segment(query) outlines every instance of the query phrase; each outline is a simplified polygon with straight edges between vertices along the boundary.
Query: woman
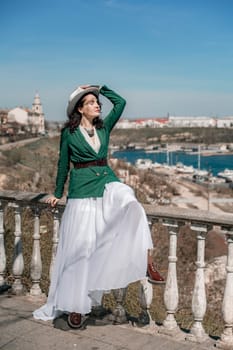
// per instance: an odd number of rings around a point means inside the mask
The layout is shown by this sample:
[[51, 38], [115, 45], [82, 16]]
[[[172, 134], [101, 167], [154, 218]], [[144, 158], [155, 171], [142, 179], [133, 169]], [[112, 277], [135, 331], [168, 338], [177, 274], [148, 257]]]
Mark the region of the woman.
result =
[[[153, 283], [164, 283], [163, 279], [156, 270], [148, 252], [153, 246], [145, 212], [134, 196], [133, 190], [119, 180], [107, 163], [107, 157], [110, 132], [120, 117], [125, 106], [125, 100], [106, 86], [101, 87], [85, 85], [76, 89], [70, 96], [67, 109], [68, 121], [62, 131], [55, 194], [48, 199], [48, 203], [54, 208], [63, 194], [64, 187], [70, 168], [70, 163], [73, 164], [70, 174], [67, 204], [61, 222], [59, 243], [55, 261], [47, 303], [33, 313], [35, 318], [44, 320], [53, 319], [62, 313], [68, 313], [68, 322], [71, 327], [77, 328], [82, 326], [83, 315], [90, 313], [92, 307], [101, 304], [103, 292], [108, 290], [126, 287], [130, 283], [144, 278], [149, 273], [149, 280]], [[103, 121], [100, 117], [101, 107], [99, 100], [99, 94], [103, 95], [113, 103], [113, 108]]]

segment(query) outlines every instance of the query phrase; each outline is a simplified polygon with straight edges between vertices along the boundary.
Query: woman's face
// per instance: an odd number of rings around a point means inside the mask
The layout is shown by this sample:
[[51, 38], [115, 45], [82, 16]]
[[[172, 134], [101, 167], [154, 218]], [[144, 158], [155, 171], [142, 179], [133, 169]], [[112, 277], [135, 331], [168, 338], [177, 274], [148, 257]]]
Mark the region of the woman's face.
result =
[[78, 107], [78, 111], [80, 112], [82, 116], [86, 117], [87, 119], [91, 121], [95, 118], [100, 116], [101, 109], [100, 106], [99, 101], [98, 101], [96, 96], [92, 94], [87, 94], [83, 99], [82, 107]]

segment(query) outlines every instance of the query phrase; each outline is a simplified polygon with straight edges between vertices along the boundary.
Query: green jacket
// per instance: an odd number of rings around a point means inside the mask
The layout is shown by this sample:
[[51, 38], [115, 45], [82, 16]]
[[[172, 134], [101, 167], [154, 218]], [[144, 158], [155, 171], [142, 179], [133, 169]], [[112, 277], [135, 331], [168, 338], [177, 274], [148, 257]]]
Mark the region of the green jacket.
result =
[[56, 198], [61, 198], [63, 195], [65, 183], [69, 174], [70, 176], [69, 181], [68, 198], [77, 198], [102, 197], [104, 192], [105, 184], [115, 181], [120, 181], [109, 166], [93, 166], [86, 168], [77, 169], [73, 167], [70, 172], [70, 163], [85, 162], [107, 158], [110, 133], [112, 129], [120, 117], [126, 104], [125, 100], [107, 87], [103, 86], [100, 90], [100, 93], [111, 101], [114, 106], [108, 115], [103, 119], [103, 128], [96, 130], [100, 140], [101, 145], [98, 153], [96, 153], [92, 147], [88, 143], [81, 132], [79, 127], [71, 134], [68, 128], [64, 128], [61, 133], [60, 146], [60, 153], [58, 162], [58, 166], [56, 182], [56, 188], [54, 194]]

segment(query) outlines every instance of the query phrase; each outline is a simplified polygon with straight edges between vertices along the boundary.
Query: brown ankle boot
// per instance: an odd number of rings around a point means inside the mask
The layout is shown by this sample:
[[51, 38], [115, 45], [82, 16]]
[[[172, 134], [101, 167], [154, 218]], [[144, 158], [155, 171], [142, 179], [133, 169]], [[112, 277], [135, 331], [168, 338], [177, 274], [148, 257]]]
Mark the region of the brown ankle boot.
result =
[[81, 327], [83, 322], [82, 321], [82, 315], [79, 313], [77, 313], [73, 312], [69, 314], [68, 317], [67, 321], [68, 325], [72, 328], [79, 328]]
[[148, 263], [147, 273], [148, 279], [149, 282], [153, 284], [164, 284], [165, 282], [164, 278], [162, 277], [155, 267], [154, 263], [152, 262], [153, 263]]

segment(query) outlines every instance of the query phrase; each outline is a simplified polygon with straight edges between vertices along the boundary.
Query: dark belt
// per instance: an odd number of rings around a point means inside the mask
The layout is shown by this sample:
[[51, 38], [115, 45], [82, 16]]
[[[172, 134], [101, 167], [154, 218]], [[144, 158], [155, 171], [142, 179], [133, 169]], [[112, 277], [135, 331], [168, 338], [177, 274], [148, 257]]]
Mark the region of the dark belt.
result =
[[87, 162], [78, 162], [73, 164], [75, 169], [85, 168], [93, 166], [106, 166], [107, 164], [107, 159], [98, 159], [100, 160], [96, 160]]

